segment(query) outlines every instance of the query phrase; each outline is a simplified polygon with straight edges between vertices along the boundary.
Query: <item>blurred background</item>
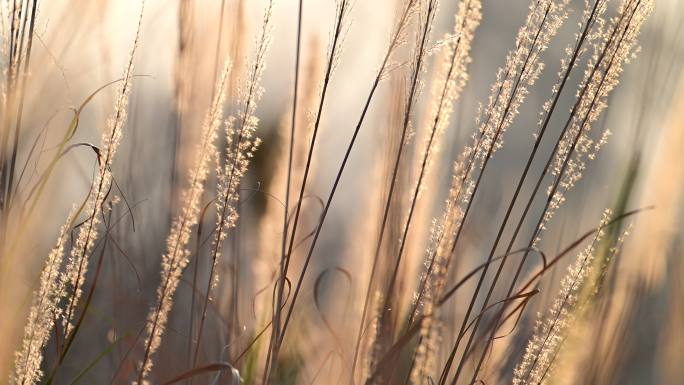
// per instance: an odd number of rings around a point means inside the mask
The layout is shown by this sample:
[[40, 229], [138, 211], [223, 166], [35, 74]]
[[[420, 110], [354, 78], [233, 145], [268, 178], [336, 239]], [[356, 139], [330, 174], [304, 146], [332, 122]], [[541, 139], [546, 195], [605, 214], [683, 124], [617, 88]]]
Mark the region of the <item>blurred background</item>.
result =
[[[266, 0], [146, 0], [127, 122], [112, 173], [127, 204], [115, 207], [117, 247], [107, 251], [103, 273], [87, 320], [54, 383], [68, 384], [113, 341], [125, 335], [80, 381], [98, 385], [111, 381], [156, 297], [160, 262], [174, 209], [178, 210], [178, 186], [184, 185], [217, 77], [227, 56], [233, 64], [228, 87], [226, 117], [239, 109], [237, 97], [258, 36]], [[684, 329], [684, 291], [681, 240], [684, 175], [684, 87], [681, 77], [684, 51], [684, 4], [677, 0], [659, 0], [641, 38], [641, 53], [630, 63], [598, 124], [613, 133], [548, 227], [541, 248], [552, 254], [598, 224], [603, 210], [623, 203], [630, 209], [655, 207], [628, 220], [634, 224], [620, 257], [621, 295], [631, 299], [620, 322], [629, 335], [610, 337], [612, 341], [625, 340], [610, 380], [593, 379], [598, 383], [643, 384], [677, 384], [684, 376], [684, 343], [679, 336]], [[241, 187], [239, 224], [228, 237], [219, 268], [219, 289], [214, 293], [207, 327], [213, 337], [202, 352], [202, 362], [227, 361], [244, 347], [262, 321], [254, 309], [271, 295], [262, 286], [274, 277], [277, 260], [268, 254], [279, 248], [282, 230], [267, 223], [284, 198], [282, 188], [274, 183], [285, 152], [294, 77], [297, 1], [281, 0], [274, 5], [272, 41], [262, 81], [264, 92], [256, 113], [260, 120], [257, 135], [264, 140]], [[97, 88], [121, 77], [136, 30], [140, 4], [132, 0], [40, 1], [18, 158], [23, 165], [35, 142], [39, 153], [48, 155], [72, 117], [70, 109], [78, 106]], [[312, 295], [314, 280], [333, 267], [354, 273], [352, 282], [328, 277], [321, 295], [324, 304], [352, 299], [352, 307], [330, 307], [329, 312], [360, 312], [351, 290], [363, 291], [375, 230], [365, 217], [379, 206], [374, 198], [384, 186], [381, 162], [396, 139], [392, 137], [393, 99], [402, 90], [401, 77], [393, 74], [380, 85], [321, 234], [302, 301], [301, 318], [294, 333], [304, 369], [293, 383], [338, 383], [323, 373], [319, 379], [306, 358], [325, 354], [318, 346], [328, 337]], [[326, 198], [383, 55], [400, 2], [396, 0], [355, 1], [325, 106], [301, 225], [306, 233], [314, 228], [320, 209], [318, 200]], [[431, 221], [442, 213], [449, 186], [453, 162], [474, 131], [478, 108], [483, 104], [528, 11], [529, 0], [483, 0], [483, 21], [474, 38], [468, 83], [456, 105], [439, 152], [416, 226], [426, 231], [411, 242], [404, 274], [409, 275], [422, 265]], [[505, 137], [505, 147], [497, 152], [472, 209], [479, 214], [471, 219], [462, 243], [463, 271], [482, 262], [525, 159], [532, 143], [542, 104], [550, 97], [566, 46], [573, 42], [584, 1], [570, 1], [571, 14], [542, 59], [546, 68]], [[12, 300], [2, 300], [1, 378], [7, 378], [21, 332], [26, 305], [36, 278], [72, 205], [85, 199], [97, 164], [92, 151], [79, 146], [68, 152], [60, 162], [39, 207], [40, 218], [30, 225], [30, 242], [23, 243], [20, 261], [2, 287], [13, 289]], [[336, 6], [334, 1], [304, 1], [302, 44], [302, 95], [318, 95]], [[188, 278], [197, 262], [193, 259], [179, 288], [163, 344], [157, 356], [152, 383], [159, 383], [186, 366], [188, 307], [194, 292]], [[97, 143], [116, 98], [116, 86], [101, 90], [83, 110], [73, 142]], [[538, 309], [552, 299], [569, 258], [541, 286], [542, 295], [533, 299], [512, 344], [524, 347]], [[457, 2], [442, 1], [432, 33], [436, 40], [452, 31]], [[45, 162], [31, 157], [19, 191], [34, 183]], [[486, 383], [507, 383], [520, 352]], [[429, 94], [436, 53], [428, 58], [422, 93]], [[426, 117], [427, 104], [421, 100], [413, 117], [417, 128]], [[574, 96], [567, 92], [559, 110], [569, 110]], [[209, 266], [200, 264], [199, 275], [206, 278]], [[421, 151], [411, 146], [408, 158], [416, 158]], [[562, 129], [560, 122], [550, 126], [554, 136]], [[303, 108], [299, 119], [311, 119], [311, 113]], [[215, 214], [209, 213], [203, 223], [211, 226]], [[568, 374], [566, 383], [584, 383]], [[45, 360], [55, 359], [49, 344]], [[406, 180], [413, 180], [415, 171], [407, 171]], [[401, 288], [410, 297], [411, 285]], [[540, 150], [548, 155], [552, 144]], [[422, 143], [419, 131], [414, 142]]]

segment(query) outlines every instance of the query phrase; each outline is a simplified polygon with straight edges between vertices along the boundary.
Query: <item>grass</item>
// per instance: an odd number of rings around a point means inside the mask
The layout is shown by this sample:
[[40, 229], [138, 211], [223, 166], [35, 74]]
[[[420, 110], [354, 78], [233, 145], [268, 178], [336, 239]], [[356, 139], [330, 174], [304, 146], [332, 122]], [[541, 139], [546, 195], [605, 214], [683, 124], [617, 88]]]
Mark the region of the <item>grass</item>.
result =
[[[2, 3], [2, 84], [0, 144], [0, 289], [1, 382], [15, 384], [397, 384], [458, 384], [669, 383], [681, 377], [678, 307], [666, 305], [681, 299], [678, 226], [682, 217], [680, 156], [675, 145], [682, 122], [678, 105], [680, 65], [681, 4], [647, 0], [531, 0], [522, 20], [490, 20], [495, 10], [514, 13], [522, 5], [463, 0], [450, 4], [436, 0], [401, 0], [370, 4], [341, 0], [332, 3], [225, 0], [206, 6], [183, 0], [173, 5], [140, 2], [118, 28], [132, 34], [121, 78], [77, 87], [54, 87], [50, 66], [58, 66], [64, 82], [73, 77], [60, 62], [87, 57], [87, 50], [54, 52], [75, 13], [96, 14], [99, 23], [118, 12], [112, 1], [67, 6], [61, 26], [47, 24], [62, 6], [29, 0]], [[49, 111], [51, 93], [86, 95], [68, 113]], [[360, 22], [374, 10], [387, 27], [381, 47], [372, 42], [379, 29]], [[169, 64], [168, 87], [158, 85], [160, 73], [146, 74], [149, 63]], [[504, 54], [484, 38], [492, 33], [511, 48]], [[172, 56], [163, 57], [163, 45], [152, 42], [157, 33], [171, 43]], [[482, 79], [499, 58], [504, 59], [489, 85]], [[505, 22], [521, 24], [513, 38], [501, 33]], [[312, 25], [330, 30], [324, 50]], [[104, 74], [116, 61], [109, 57], [96, 65]], [[610, 148], [631, 143], [620, 159]], [[166, 114], [171, 118], [149, 124], [143, 118]]]

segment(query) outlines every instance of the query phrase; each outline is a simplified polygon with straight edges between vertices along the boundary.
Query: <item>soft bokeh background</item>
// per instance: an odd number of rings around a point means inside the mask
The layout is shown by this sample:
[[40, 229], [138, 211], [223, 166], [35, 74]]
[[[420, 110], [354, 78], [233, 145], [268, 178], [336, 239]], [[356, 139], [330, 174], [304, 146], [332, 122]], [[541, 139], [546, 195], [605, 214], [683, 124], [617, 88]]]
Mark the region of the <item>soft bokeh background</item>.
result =
[[[173, 201], [170, 186], [183, 180], [220, 65], [229, 54], [235, 62], [228, 104], [234, 109], [239, 79], [256, 37], [265, 0], [205, 0], [189, 2], [189, 17], [181, 22], [178, 1], [147, 0], [143, 22], [129, 117], [113, 173], [135, 217], [135, 226], [121, 205], [116, 212], [125, 217], [115, 231], [126, 254], [112, 252], [106, 263], [105, 278], [96, 297], [92, 315], [57, 381], [65, 384], [115, 335], [139, 329], [154, 298]], [[623, 384], [670, 383], [670, 379], [681, 379], [684, 349], [677, 336], [683, 329], [681, 304], [684, 299], [680, 242], [684, 132], [682, 71], [684, 8], [679, 0], [660, 0], [641, 40], [644, 49], [628, 69], [599, 125], [607, 125], [614, 134], [549, 227], [543, 247], [555, 249], [597, 224], [604, 208], [613, 206], [632, 167], [638, 167], [637, 183], [628, 204], [632, 208], [654, 205], [655, 209], [635, 218], [634, 236], [627, 244], [623, 268], [645, 278], [643, 310], [635, 324], [631, 361], [622, 364]], [[120, 77], [135, 32], [139, 3], [132, 0], [73, 0], [41, 3], [32, 63], [20, 159], [25, 159], [29, 145], [44, 126], [48, 132], [40, 146], [47, 153], [71, 117], [68, 109], [80, 104], [96, 88]], [[279, 232], [265, 233], [259, 225], [272, 197], [256, 189], [271, 192], [274, 164], [285, 147], [282, 124], [291, 106], [294, 58], [296, 1], [276, 1], [273, 41], [263, 79], [264, 95], [257, 112], [261, 121], [258, 134], [264, 141], [245, 182], [239, 226], [220, 266], [222, 287], [257, 291], [250, 270], [265, 244], [280, 242]], [[316, 170], [308, 195], [326, 197], [384, 49], [395, 14], [396, 0], [355, 1], [338, 68], [334, 72], [314, 161]], [[389, 115], [397, 81], [393, 77], [384, 82], [367, 119], [322, 234], [311, 277], [329, 267], [338, 266], [352, 271], [369, 257], [352, 252], [356, 241], [370, 234], [358, 234], [365, 215], [373, 206], [365, 198], [380, 182], [374, 163], [390, 142]], [[475, 37], [469, 83], [460, 100], [445, 139], [434, 178], [442, 187], [429, 192], [431, 200], [420, 220], [424, 229], [440, 210], [450, 181], [451, 163], [472, 132], [479, 103], [485, 103], [497, 67], [501, 66], [527, 11], [528, 0], [484, 0], [482, 24]], [[582, 1], [572, 2], [574, 11], [543, 59], [548, 66], [507, 135], [505, 149], [496, 154], [473, 211], [478, 212], [467, 231], [464, 249], [470, 265], [477, 264], [498, 224], [519, 169], [532, 143], [540, 106], [550, 95], [563, 50], [572, 41]], [[13, 280], [19, 298], [25, 298], [48, 250], [73, 203], [84, 199], [96, 163], [91, 151], [77, 147], [64, 158], [50, 184], [50, 197], [42, 202], [40, 223], [33, 223], [30, 246], [25, 249]], [[335, 9], [334, 1], [305, 1], [302, 59], [312, 75], [321, 72]], [[162, 373], [169, 375], [185, 363], [184, 312], [192, 292], [187, 284], [180, 287], [166, 344], [157, 361]], [[104, 122], [111, 112], [116, 89], [111, 87], [98, 94], [85, 110], [74, 142], [97, 142]], [[250, 303], [235, 305], [225, 289], [213, 297], [212, 328], [221, 331], [221, 317], [234, 317], [250, 331], [254, 320]], [[125, 349], [117, 346], [116, 352], [102, 360], [83, 383], [105, 384]], [[442, 1], [432, 36], [440, 37], [454, 27], [455, 1]], [[2, 375], [6, 372], [22, 316], [5, 324]], [[216, 346], [228, 346], [235, 337], [217, 332]], [[424, 89], [428, 92], [435, 55], [430, 58]], [[411, 248], [419, 256], [425, 241], [417, 238]], [[9, 300], [3, 307], [4, 314], [21, 307]], [[420, 104], [415, 120], [419, 123], [426, 107]], [[407, 263], [414, 268], [422, 263], [418, 256]], [[185, 52], [179, 55], [179, 40], [186, 40]], [[309, 222], [315, 221], [315, 203], [311, 207]], [[209, 358], [222, 350], [217, 348], [205, 352]], [[184, 24], [186, 36], [181, 39], [179, 24]], [[320, 330], [320, 325], [306, 325], [303, 329]], [[555, 136], [561, 127], [557, 123], [551, 127]], [[174, 147], [179, 151], [174, 170]], [[570, 108], [569, 94], [562, 109]], [[545, 157], [552, 148], [541, 149]]]

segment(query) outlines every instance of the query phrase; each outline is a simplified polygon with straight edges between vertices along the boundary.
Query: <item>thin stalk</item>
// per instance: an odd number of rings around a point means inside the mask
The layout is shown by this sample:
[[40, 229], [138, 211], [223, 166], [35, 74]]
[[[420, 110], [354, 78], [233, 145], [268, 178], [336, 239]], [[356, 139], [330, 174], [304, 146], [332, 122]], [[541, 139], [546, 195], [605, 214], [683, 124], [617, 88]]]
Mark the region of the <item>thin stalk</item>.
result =
[[[333, 37], [327, 63], [320, 97], [303, 175], [295, 210], [289, 244], [287, 251], [281, 254], [280, 271], [276, 299], [273, 309], [273, 330], [269, 344], [263, 382], [267, 385], [269, 372], [275, 367], [285, 329], [280, 332], [282, 300], [285, 280], [287, 275], [295, 242], [296, 233], [305, 191], [313, 158], [313, 154], [322, 117], [323, 110], [331, 78], [343, 31], [344, 20], [350, 6], [349, 0], [342, 0], [339, 4], [336, 16]], [[298, 82], [299, 55], [301, 32], [301, 19], [302, 5], [300, 0], [298, 15], [297, 49], [296, 68], [296, 79]], [[292, 157], [294, 136], [292, 136], [289, 149], [287, 199], [285, 214], [287, 218], [287, 205], [289, 205], [289, 188], [291, 180]], [[281, 248], [284, 249], [289, 219], [284, 222], [285, 231], [284, 238]], [[291, 131], [294, 133], [295, 120], [293, 111]]]
[[11, 208], [13, 187], [19, 141], [24, 107], [26, 86], [28, 75], [28, 69], [31, 57], [33, 38], [37, 8], [37, 0], [33, 0], [32, 5], [29, 27], [29, 34], [27, 38], [27, 45], [21, 82], [21, 87], [19, 95], [19, 103], [14, 134], [14, 139], [7, 186], [7, 193], [5, 197], [5, 204], [4, 213], [7, 217]]
[[[420, 43], [419, 47], [417, 51], [412, 75], [410, 92], [408, 94], [406, 107], [404, 113], [402, 132], [397, 153], [394, 164], [391, 183], [386, 202], [383, 216], [386, 218], [389, 214], [394, 193], [395, 186], [398, 181], [398, 174], [409, 125], [418, 90], [419, 78], [424, 60], [426, 47], [428, 43], [430, 31], [436, 8], [436, 1], [432, 0], [428, 3], [425, 23], [422, 28]], [[406, 240], [417, 201], [417, 196], [420, 189], [420, 185], [425, 174], [426, 166], [430, 152], [428, 147], [423, 162], [423, 166], [420, 173], [410, 208], [408, 216], [400, 243], [400, 247], [398, 252], [384, 300], [384, 304], [382, 309], [383, 315], [390, 304], [396, 282]], [[429, 146], [434, 138], [436, 130], [433, 130], [430, 137]]]
[[[551, 166], [554, 154], [557, 152], [561, 140], [568, 129], [583, 97], [587, 93], [588, 86], [597, 71], [599, 66], [616, 36], [618, 29], [616, 28], [611, 34], [604, 49], [601, 54], [589, 77], [578, 98], [559, 138], [532, 193], [528, 202], [508, 245], [507, 250], [511, 249], [521, 229], [528, 212], [546, 174]], [[552, 191], [538, 220], [537, 224], [528, 244], [532, 246], [538, 235], [538, 230], [544, 218], [544, 214], [547, 210], [564, 174], [570, 159], [582, 134], [588, 118], [589, 113], [593, 107], [597, 102], [597, 96], [600, 95], [601, 89], [605, 80], [605, 75], [601, 80], [596, 93], [593, 98], [591, 105], [581, 125], [570, 149], [564, 160], [562, 168], [552, 187]], [[527, 252], [521, 260], [507, 292], [507, 295], [513, 292], [527, 257]], [[500, 324], [504, 308], [502, 308], [494, 319], [490, 339], [495, 334]], [[606, 72], [610, 69], [616, 56], [617, 48], [611, 57]], [[625, 27], [619, 42], [618, 47], [622, 42], [628, 27]], [[484, 352], [478, 363], [478, 371], [482, 364]], [[625, 18], [623, 14], [620, 18]]]
[[[591, 14], [585, 25], [576, 45], [569, 63], [553, 99], [551, 106], [544, 119], [543, 125], [538, 133], [532, 150], [529, 156], [507, 209], [494, 242], [491, 248], [487, 261], [491, 261], [497, 248], [522, 188], [549, 124], [558, 102], [575, 64], [579, 57], [594, 20], [597, 10], [602, 1], [598, 0], [594, 4]], [[496, 284], [500, 276], [507, 261], [507, 257], [504, 257], [499, 266], [482, 305], [480, 310], [484, 310], [488, 305]], [[465, 352], [469, 350], [482, 318], [478, 318], [473, 327], [468, 342], [466, 343]], [[478, 371], [486, 354], [483, 353], [482, 357], [475, 371], [474, 376]], [[511, 252], [508, 249], [506, 253]]]
[[[494, 137], [486, 155], [481, 169], [470, 197], [452, 246], [454, 251], [462, 233], [462, 229], [482, 180], [488, 164], [491, 159], [496, 143], [501, 133], [506, 118], [509, 113], [514, 98], [525, 76], [525, 71], [528, 65], [538, 41], [538, 39], [543, 29], [550, 11], [551, 3], [549, 3], [544, 12], [543, 18], [535, 34], [534, 39], [521, 68], [519, 77], [517, 76], [515, 84], [508, 100], [501, 119], [496, 129]], [[443, 369], [440, 378], [440, 385], [444, 384], [459, 345], [477, 296], [482, 285], [488, 269], [489, 265], [486, 265], [481, 274], [458, 333], [457, 338], [446, 364]]]
[[[249, 84], [249, 89], [245, 101], [245, 107], [243, 112], [237, 139], [236, 144], [233, 149], [234, 158], [233, 162], [230, 166], [230, 174], [225, 187], [226, 191], [221, 204], [221, 209], [214, 239], [213, 249], [211, 253], [211, 265], [207, 282], [207, 288], [198, 327], [198, 333], [193, 362], [193, 367], [197, 365], [198, 356], [205, 322], [211, 289], [214, 282], [214, 278], [217, 262], [222, 246], [223, 233], [226, 229], [229, 218], [228, 211], [229, 211], [230, 201], [233, 196], [232, 188], [239, 160], [242, 158], [240, 153], [247, 121], [256, 102], [257, 94], [258, 81], [261, 74], [268, 37], [267, 37], [269, 25], [271, 9], [273, 2], [271, 1], [268, 6], [264, 22], [262, 26], [262, 34], [257, 47], [257, 52]], [[239, 189], [235, 188], [236, 194]]]
[[[373, 98], [387, 68], [391, 55], [395, 49], [400, 43], [400, 37], [409, 18], [412, 9], [416, 2], [415, 0], [409, 0], [400, 18], [380, 67], [372, 84], [353, 134], [347, 147], [346, 151], [323, 210], [311, 244], [294, 293], [287, 314], [281, 335], [280, 340], [283, 340], [297, 299], [308, 267], [325, 220], [343, 173], [345, 169], [355, 143], [368, 111]], [[352, 365], [352, 373], [357, 359], [357, 352], [355, 353], [354, 363]], [[357, 340], [357, 350], [360, 343], [360, 334]]]
[[[285, 190], [285, 196], [283, 212], [283, 232], [281, 244], [280, 279], [278, 280], [277, 297], [277, 302], [274, 309], [274, 315], [270, 325], [274, 326], [272, 329], [272, 335], [278, 337], [280, 334], [280, 313], [282, 309], [282, 298], [286, 274], [286, 258], [289, 263], [289, 256], [286, 257], [287, 251], [289, 223], [290, 192], [292, 176], [294, 147], [295, 142], [297, 111], [297, 107], [299, 91], [299, 84], [301, 49], [301, 42], [303, 17], [303, 0], [299, 0], [298, 5], [297, 22], [296, 45], [292, 109], [290, 127], [290, 137], [288, 149], [288, 163]], [[271, 362], [268, 366], [275, 366], [276, 362]], [[301, 197], [296, 206], [301, 206]], [[277, 342], [274, 338], [272, 342]]]

